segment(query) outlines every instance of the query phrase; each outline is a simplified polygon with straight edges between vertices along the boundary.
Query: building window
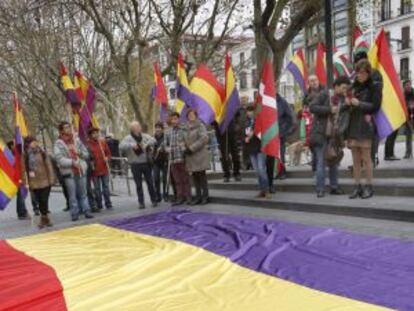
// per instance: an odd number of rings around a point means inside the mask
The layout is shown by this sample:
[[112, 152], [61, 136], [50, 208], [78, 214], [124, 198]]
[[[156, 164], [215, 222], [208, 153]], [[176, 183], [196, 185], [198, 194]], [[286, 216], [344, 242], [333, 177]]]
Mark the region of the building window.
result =
[[408, 14], [412, 12], [412, 1], [410, 0], [401, 0], [400, 13], [402, 15]]
[[251, 75], [252, 75], [251, 83], [251, 87], [254, 88], [258, 87], [257, 86], [257, 71], [256, 69], [252, 69]]
[[400, 77], [402, 81], [407, 80], [410, 78], [409, 63], [409, 58], [401, 58], [400, 61]]
[[257, 54], [256, 56], [257, 51], [255, 47], [254, 49], [251, 50], [251, 57], [252, 61], [251, 61], [254, 66], [256, 64], [256, 60]]
[[381, 3], [381, 19], [382, 21], [387, 20], [391, 18], [391, 1], [389, 0], [382, 0]]
[[244, 52], [241, 52], [239, 56], [240, 57], [239, 60], [240, 66], [243, 66], [245, 61], [245, 56]]
[[409, 49], [411, 44], [410, 35], [410, 27], [408, 26], [401, 28], [401, 47], [404, 51], [404, 49]]
[[169, 91], [170, 99], [175, 99], [176, 97], [176, 89], [174, 88], [170, 88]]
[[247, 87], [247, 74], [245, 72], [241, 72], [240, 77], [240, 89], [246, 89]]

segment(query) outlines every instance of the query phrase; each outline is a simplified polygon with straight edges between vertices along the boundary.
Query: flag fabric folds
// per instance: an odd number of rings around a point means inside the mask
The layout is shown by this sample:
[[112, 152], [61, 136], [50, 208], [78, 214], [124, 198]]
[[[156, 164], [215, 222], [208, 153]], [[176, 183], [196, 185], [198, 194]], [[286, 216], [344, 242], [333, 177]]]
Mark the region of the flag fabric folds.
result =
[[369, 52], [369, 60], [374, 70], [378, 70], [382, 77], [383, 82], [382, 99], [381, 107], [375, 117], [378, 135], [380, 139], [384, 139], [393, 132], [398, 129], [406, 122], [408, 114], [402, 89], [400, 80], [396, 71], [389, 48], [384, 29], [381, 30]]
[[335, 47], [334, 46], [333, 53], [333, 57], [334, 75], [336, 78], [340, 76], [345, 76], [350, 77], [353, 69], [352, 63], [350, 61], [347, 55], [343, 51], [339, 50]]
[[223, 134], [226, 130], [228, 126], [235, 116], [240, 107], [240, 100], [238, 92], [235, 81], [235, 78], [229, 55], [226, 52], [225, 63], [225, 101], [221, 111], [219, 114], [219, 120], [218, 120], [220, 132]]
[[152, 96], [154, 100], [160, 107], [160, 118], [161, 122], [165, 122], [167, 121], [168, 113], [168, 108], [167, 110], [168, 102], [168, 98], [166, 88], [163, 80], [162, 77], [161, 71], [158, 64], [154, 62], [153, 67], [154, 65], [154, 86]]
[[68, 73], [66, 68], [63, 63], [60, 63], [60, 71], [62, 87], [66, 96], [67, 101], [71, 106], [74, 111], [78, 111], [81, 107], [81, 100], [79, 97], [79, 92], [77, 92]]
[[358, 25], [356, 25], [353, 32], [353, 39], [354, 55], [355, 55], [362, 52], [368, 53], [369, 49], [369, 44], [364, 38], [363, 32], [362, 31]]
[[327, 82], [326, 65], [325, 66], [326, 58], [326, 51], [325, 47], [323, 43], [318, 43], [317, 50], [316, 59], [315, 74], [318, 78], [321, 85], [326, 86]]
[[211, 124], [219, 116], [225, 97], [225, 92], [224, 88], [207, 66], [203, 64], [198, 66], [190, 85], [192, 96], [192, 106], [198, 113], [199, 118], [206, 124]]
[[94, 113], [95, 107], [96, 91], [92, 83], [79, 71], [75, 71], [74, 82], [74, 88], [81, 102], [81, 105], [79, 111], [74, 111], [74, 115], [77, 120], [76, 125], [79, 133], [79, 137], [84, 144], [87, 140], [88, 134], [87, 136], [88, 130], [91, 126], [99, 128], [99, 125], [96, 117]]
[[406, 311], [414, 309], [414, 297], [409, 289], [414, 287], [414, 242], [359, 235], [329, 228], [321, 228], [267, 219], [257, 219], [244, 216], [217, 214], [184, 210], [172, 210], [143, 216], [109, 221], [104, 224], [94, 224], [0, 242], [0, 310], [65, 310], [88, 311], [96, 309], [120, 311], [129, 310], [164, 310], [199, 311], [207, 309], [211, 311], [232, 310], [275, 310], [291, 311], [304, 310], [320, 311], [329, 310], [370, 311], [400, 310]]
[[308, 73], [307, 66], [304, 53], [303, 52], [302, 48], [298, 48], [292, 57], [288, 65], [287, 66], [287, 70], [289, 70], [293, 76], [295, 80], [299, 85], [304, 95], [307, 91]]
[[19, 184], [19, 179], [16, 180], [16, 175], [15, 160], [13, 155], [11, 151], [7, 147], [4, 142], [0, 140], [0, 210], [5, 209], [10, 201], [17, 193]]
[[275, 79], [274, 78], [272, 62], [267, 59], [263, 66], [263, 71], [256, 104], [256, 114], [254, 131], [256, 136], [260, 137], [261, 141], [261, 148], [262, 152], [269, 156], [280, 159], [280, 143], [278, 119], [278, 113], [276, 99]]
[[22, 196], [26, 198], [28, 191], [22, 180], [22, 177], [24, 173], [22, 170], [22, 159], [24, 148], [24, 139], [29, 135], [27, 127], [21, 106], [16, 93], [14, 91], [13, 96], [13, 101], [15, 116], [15, 130], [14, 147], [15, 169], [14, 174], [15, 172], [15, 179], [17, 182]]
[[176, 111], [181, 114], [181, 121], [185, 120], [185, 115], [188, 108], [192, 107], [192, 95], [190, 87], [188, 80], [183, 57], [181, 53], [179, 53], [178, 58], [177, 64], [177, 68], [176, 95], [177, 96], [176, 103]]

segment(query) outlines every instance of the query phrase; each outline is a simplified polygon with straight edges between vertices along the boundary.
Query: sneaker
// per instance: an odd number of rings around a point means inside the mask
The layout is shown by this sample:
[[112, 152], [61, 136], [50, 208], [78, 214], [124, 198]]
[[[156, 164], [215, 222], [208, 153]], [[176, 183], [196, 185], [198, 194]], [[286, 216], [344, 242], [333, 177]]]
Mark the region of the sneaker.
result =
[[353, 191], [349, 197], [349, 199], [355, 199], [361, 196], [362, 194], [362, 187], [361, 185], [357, 185], [355, 186]]
[[333, 195], [343, 195], [346, 193], [340, 188], [333, 188], [330, 190], [330, 194]]
[[79, 220], [79, 217], [73, 217], [71, 218], [72, 222], [75, 222]]
[[30, 215], [26, 214], [25, 216], [18, 216], [18, 220], [30, 220], [31, 219]]
[[35, 211], [34, 212], [35, 217], [36, 216], [40, 216], [40, 212], [37, 210]]
[[137, 208], [141, 209], [145, 209], [145, 205], [143, 204], [139, 204], [139, 207]]
[[94, 213], [100, 213], [101, 212], [101, 208], [95, 208], [95, 207], [91, 209], [91, 212]]
[[234, 178], [236, 182], [241, 182], [242, 180], [242, 179], [240, 175], [236, 175]]
[[67, 212], [71, 209], [69, 207], [65, 207], [63, 210], [65, 212]]
[[106, 209], [108, 210], [112, 210], [113, 208], [113, 206], [111, 205], [109, 206], [107, 206]]
[[323, 190], [319, 190], [318, 192], [317, 190], [317, 198], [323, 198], [325, 196], [325, 192]]
[[157, 207], [158, 203], [157, 205], [157, 202], [152, 202], [152, 206], [153, 208]]
[[89, 213], [85, 213], [85, 218], [87, 219], [91, 219], [95, 217], [93, 215]]
[[265, 198], [266, 196], [266, 192], [264, 191], [262, 191], [258, 193], [258, 194], [254, 197], [259, 199], [260, 198]]
[[203, 198], [200, 203], [200, 205], [205, 205], [209, 203], [210, 202], [209, 198]]

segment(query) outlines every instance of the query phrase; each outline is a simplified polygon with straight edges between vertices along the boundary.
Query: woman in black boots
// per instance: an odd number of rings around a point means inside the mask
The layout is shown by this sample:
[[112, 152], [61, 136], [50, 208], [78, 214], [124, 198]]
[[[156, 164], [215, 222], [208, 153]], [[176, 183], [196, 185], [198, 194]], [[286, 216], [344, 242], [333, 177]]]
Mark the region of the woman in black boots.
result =
[[[355, 182], [355, 187], [349, 199], [354, 199], [358, 197], [365, 199], [369, 198], [373, 196], [373, 189], [372, 185], [373, 175], [373, 164], [371, 156], [371, 148], [375, 132], [373, 119], [373, 115], [378, 109], [380, 105], [380, 101], [381, 97], [375, 94], [375, 87], [371, 75], [372, 69], [368, 60], [362, 60], [357, 63], [355, 68], [356, 74], [356, 78], [352, 88], [352, 95], [346, 99], [347, 108], [350, 114], [348, 129], [346, 135], [348, 146], [352, 150], [353, 166], [353, 175]], [[362, 185], [362, 169], [364, 169], [365, 175], [365, 185]]]

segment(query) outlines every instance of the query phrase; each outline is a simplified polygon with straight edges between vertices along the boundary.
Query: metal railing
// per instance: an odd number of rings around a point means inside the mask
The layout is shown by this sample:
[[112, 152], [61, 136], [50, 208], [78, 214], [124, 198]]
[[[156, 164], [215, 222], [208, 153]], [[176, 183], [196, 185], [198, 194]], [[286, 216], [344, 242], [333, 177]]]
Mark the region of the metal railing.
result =
[[397, 50], [401, 52], [402, 51], [408, 50], [412, 49], [413, 44], [412, 39], [408, 40], [404, 40], [406, 41], [400, 40], [398, 42], [398, 46]]
[[113, 180], [114, 176], [117, 176], [125, 179], [129, 196], [131, 196], [130, 176], [129, 171], [130, 173], [130, 166], [128, 162], [128, 159], [124, 157], [112, 157], [112, 158], [109, 164], [110, 165], [111, 175], [111, 190], [114, 191], [114, 184]]

